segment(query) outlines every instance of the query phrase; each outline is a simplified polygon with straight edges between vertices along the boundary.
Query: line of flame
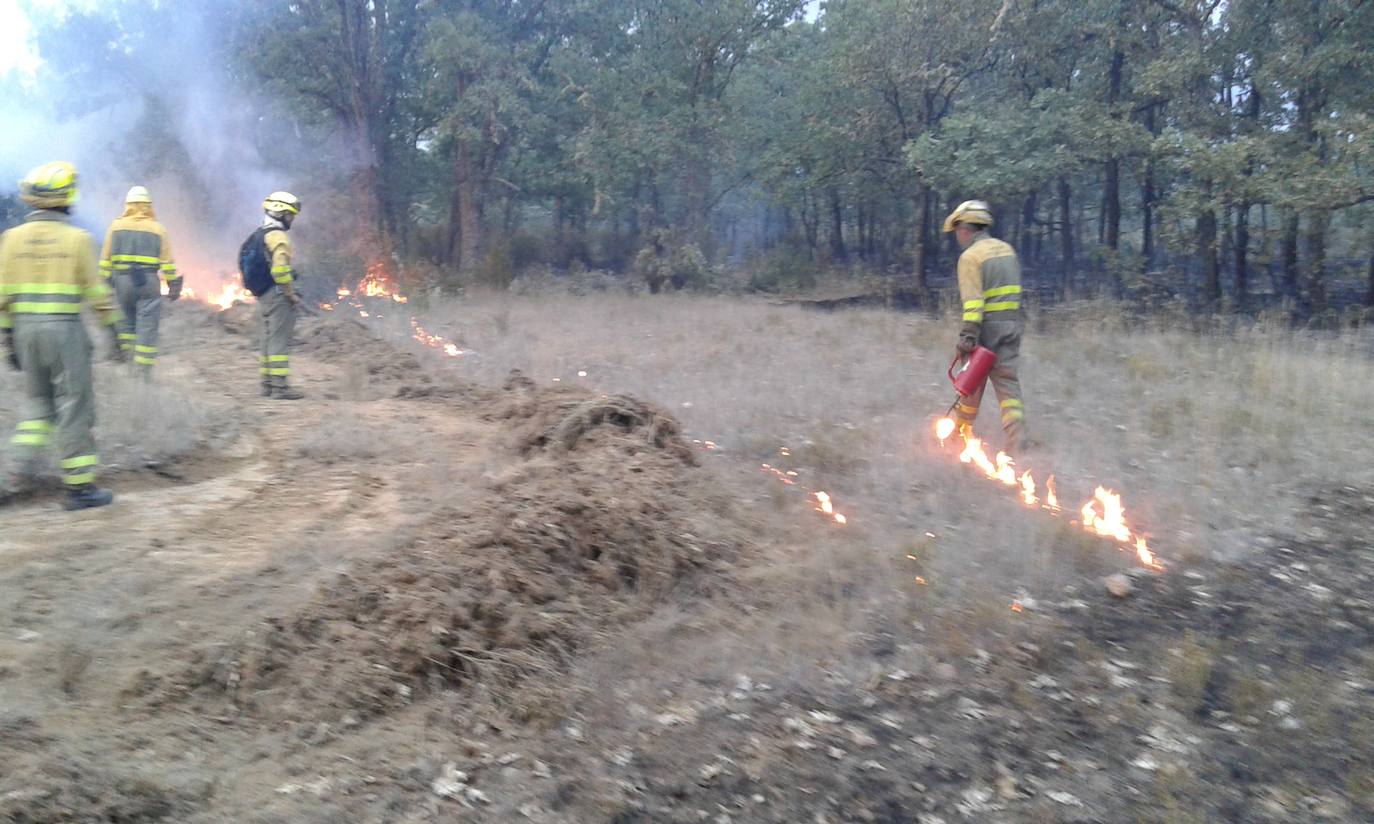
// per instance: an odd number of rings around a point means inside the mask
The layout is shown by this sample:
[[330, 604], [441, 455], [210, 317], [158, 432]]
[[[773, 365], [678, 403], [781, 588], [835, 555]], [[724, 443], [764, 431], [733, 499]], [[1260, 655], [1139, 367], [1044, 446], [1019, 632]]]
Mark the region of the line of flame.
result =
[[[961, 462], [975, 467], [990, 479], [1017, 490], [1023, 505], [1033, 509], [1042, 509], [1058, 515], [1061, 511], [1052, 474], [1047, 478], [1043, 503], [1035, 479], [1029, 470], [1018, 475], [1014, 460], [1003, 451], [989, 459], [981, 440], [963, 433], [964, 447], [958, 457]], [[1134, 532], [1128, 524], [1121, 496], [1112, 490], [1098, 485], [1093, 496], [1079, 509], [1085, 531], [1110, 538], [1135, 554], [1141, 564], [1152, 569], [1163, 569], [1162, 564], [1150, 549], [1145, 537]], [[936, 421], [935, 434], [942, 445], [956, 432], [957, 426], [953, 419], [946, 417]]]

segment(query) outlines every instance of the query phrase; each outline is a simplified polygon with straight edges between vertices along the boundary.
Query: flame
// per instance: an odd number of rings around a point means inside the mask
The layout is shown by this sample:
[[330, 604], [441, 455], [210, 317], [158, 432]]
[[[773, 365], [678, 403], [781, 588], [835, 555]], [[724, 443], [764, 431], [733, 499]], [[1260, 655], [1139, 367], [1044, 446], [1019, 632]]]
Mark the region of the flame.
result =
[[[357, 286], [357, 291], [361, 296], [379, 298], [388, 298], [399, 304], [404, 304], [408, 302], [408, 298], [399, 292], [394, 282], [383, 263], [377, 262], [369, 266], [366, 273]], [[340, 289], [340, 297], [344, 296]]]
[[[1028, 508], [1041, 508], [1058, 515], [1061, 511], [1055, 484], [1055, 476], [1050, 475], [1046, 482], [1044, 504], [1041, 501], [1039, 489], [1030, 470], [1018, 474], [1014, 460], [1004, 452], [998, 452], [994, 458], [989, 458], [982, 441], [968, 433], [963, 433], [964, 447], [958, 457], [961, 462], [975, 467], [988, 478], [1017, 490], [1021, 501]], [[1092, 498], [1079, 509], [1084, 529], [1094, 534], [1109, 538], [1127, 548], [1132, 548], [1142, 564], [1153, 569], [1163, 569], [1162, 565], [1149, 547], [1145, 538], [1135, 533], [1128, 525], [1120, 494], [1099, 485]], [[953, 435], [955, 425], [950, 418], [943, 418], [936, 423], [936, 437]]]
[[1118, 494], [1099, 485], [1095, 490], [1094, 498], [1086, 503], [1081, 510], [1084, 528], [1099, 535], [1113, 538], [1123, 543], [1129, 543], [1132, 539], [1132, 534], [1125, 521], [1124, 507]]
[[935, 425], [935, 433], [937, 438], [943, 445], [955, 431], [956, 425], [955, 421], [951, 418], [946, 417], [938, 420]]
[[1162, 569], [1162, 564], [1159, 563], [1149, 548], [1144, 537], [1137, 537], [1136, 542], [1136, 550], [1137, 556], [1141, 563], [1149, 567], [1157, 569]]
[[1018, 613], [1023, 612], [1024, 608], [1023, 604], [1018, 601], [1013, 601], [1011, 604], [1011, 611]]
[[194, 289], [185, 285], [182, 290], [182, 297], [211, 305], [222, 311], [228, 309], [236, 303], [246, 303], [254, 299], [251, 293], [242, 287], [238, 282], [231, 282], [219, 284], [216, 291], [209, 292], [203, 297]]
[[1008, 486], [1017, 486], [1018, 482], [1012, 458], [1004, 452], [999, 451], [996, 457], [996, 469], [997, 467], [996, 479]]
[[1037, 506], [1039, 502], [1036, 486], [1031, 472], [1028, 469], [1020, 478], [1019, 482], [1022, 490], [1022, 499], [1026, 506], [1033, 508]]
[[965, 442], [965, 448], [959, 457], [961, 462], [975, 465], [990, 478], [997, 478], [997, 468], [988, 458], [980, 440], [969, 436]]
[[830, 497], [827, 492], [815, 492], [815, 497], [819, 503], [818, 510], [827, 515], [834, 515], [834, 509]]

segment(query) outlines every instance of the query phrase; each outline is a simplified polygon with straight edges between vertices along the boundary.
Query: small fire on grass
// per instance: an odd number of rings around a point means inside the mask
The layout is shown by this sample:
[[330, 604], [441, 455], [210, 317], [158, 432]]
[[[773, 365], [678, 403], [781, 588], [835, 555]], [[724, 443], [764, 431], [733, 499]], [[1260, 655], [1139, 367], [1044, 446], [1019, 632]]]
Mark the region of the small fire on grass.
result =
[[[808, 492], [815, 502], [813, 509], [835, 523], [843, 526], [848, 524], [848, 516], [836, 510], [832, 497], [828, 492], [808, 489], [800, 480], [800, 473], [795, 470], [784, 470], [767, 463], [763, 463], [760, 470], [772, 476], [787, 486], [796, 486]], [[785, 457], [789, 457], [791, 453], [784, 447], [778, 452]], [[711, 449], [717, 448], [713, 442], [705, 441], [706, 448]]]
[[[363, 303], [364, 299], [390, 301], [396, 304], [407, 304], [409, 300], [382, 262], [375, 262], [368, 267], [364, 275], [354, 287], [343, 286], [337, 289], [337, 302], [320, 304], [321, 310], [332, 311], [344, 305], [354, 308], [362, 318], [381, 317], [381, 313], [375, 311], [376, 303]], [[413, 339], [424, 345], [438, 350], [448, 357], [460, 357], [466, 354], [457, 344], [427, 330], [412, 316], [408, 321]]]
[[[209, 290], [203, 295], [196, 289], [188, 285], [183, 286], [181, 296], [189, 300], [209, 304], [223, 311], [240, 302], [246, 303], [253, 299], [252, 294], [243, 288], [241, 284], [234, 282], [228, 282], [219, 285]], [[165, 282], [161, 285], [161, 292], [164, 296], [169, 294], [169, 290]]]
[[[958, 456], [961, 462], [975, 467], [988, 478], [1015, 490], [1023, 505], [1032, 509], [1042, 509], [1057, 515], [1061, 512], [1053, 476], [1047, 477], [1043, 501], [1040, 495], [1040, 488], [1029, 470], [1018, 474], [1014, 460], [1003, 451], [989, 458], [981, 440], [966, 433], [963, 437], [964, 447]], [[1149, 547], [1145, 537], [1134, 532], [1128, 525], [1120, 494], [1099, 485], [1091, 499], [1080, 508], [1081, 524], [1090, 533], [1112, 539], [1125, 550], [1134, 552], [1140, 563], [1149, 568], [1159, 570], [1164, 568]], [[953, 419], [945, 417], [935, 423], [935, 435], [942, 445], [955, 433], [957, 427]]]

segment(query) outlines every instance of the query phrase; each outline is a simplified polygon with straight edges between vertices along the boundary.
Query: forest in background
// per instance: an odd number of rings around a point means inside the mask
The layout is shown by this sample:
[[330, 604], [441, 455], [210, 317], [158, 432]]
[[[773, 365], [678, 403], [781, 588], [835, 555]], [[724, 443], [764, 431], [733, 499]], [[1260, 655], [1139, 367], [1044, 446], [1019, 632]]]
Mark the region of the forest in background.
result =
[[997, 234], [1015, 244], [1042, 299], [1174, 295], [1206, 308], [1245, 309], [1282, 303], [1308, 315], [1374, 299], [1373, 206], [1374, 4], [1352, 0], [973, 0], [955, 5], [912, 0], [273, 0], [123, 0], [94, 9], [33, 11], [39, 72], [3, 79], [4, 108], [39, 111], [59, 121], [110, 124], [88, 131], [124, 175], [174, 179], [211, 224], [231, 207], [214, 196], [243, 148], [215, 149], [216, 163], [202, 163], [210, 129], [195, 129], [196, 101], [215, 100], [200, 121], [233, 115], [235, 141], [251, 143], [251, 165], [304, 197], [323, 265], [349, 256], [425, 285], [505, 285], [528, 269], [602, 269], [644, 278], [653, 288], [709, 286], [714, 272], [744, 272], [747, 286], [770, 291], [806, 288], [822, 273], [880, 274], [919, 295], [948, 280], [957, 250], [939, 230], [942, 217], [960, 200], [979, 197], [993, 204]]

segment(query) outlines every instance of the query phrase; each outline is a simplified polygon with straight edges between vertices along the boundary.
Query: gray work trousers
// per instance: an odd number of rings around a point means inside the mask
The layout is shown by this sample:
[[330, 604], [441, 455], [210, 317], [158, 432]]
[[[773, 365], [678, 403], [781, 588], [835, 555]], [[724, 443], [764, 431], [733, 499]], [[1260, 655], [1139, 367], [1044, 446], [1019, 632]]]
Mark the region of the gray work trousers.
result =
[[[988, 313], [981, 327], [979, 344], [990, 350], [998, 357], [988, 377], [999, 403], [1006, 451], [1014, 455], [1026, 441], [1026, 426], [1022, 391], [1017, 372], [1020, 345], [1024, 323], [1018, 310], [1003, 313]], [[971, 426], [977, 416], [985, 389], [985, 385], [972, 394], [961, 398], [956, 407], [956, 419]], [[1008, 318], [994, 317], [1001, 314], [1014, 315]]]
[[260, 371], [263, 385], [284, 387], [289, 384], [290, 368], [289, 348], [297, 316], [297, 312], [280, 288], [275, 286], [257, 299], [262, 323], [263, 346], [260, 356]]
[[142, 287], [136, 285], [137, 277], [131, 272], [116, 272], [112, 278], [116, 300], [124, 317], [119, 323], [118, 334], [120, 347], [130, 356], [137, 369], [150, 373], [158, 353], [159, 328], [162, 299], [160, 291], [160, 278], [156, 272], [145, 274]]
[[64, 481], [70, 488], [94, 483], [98, 460], [92, 430], [95, 423], [95, 400], [92, 379], [92, 344], [79, 315], [56, 317], [15, 315], [15, 346], [22, 367], [26, 392], [23, 415], [10, 442], [25, 463], [33, 464], [42, 459], [50, 447], [55, 447]]

